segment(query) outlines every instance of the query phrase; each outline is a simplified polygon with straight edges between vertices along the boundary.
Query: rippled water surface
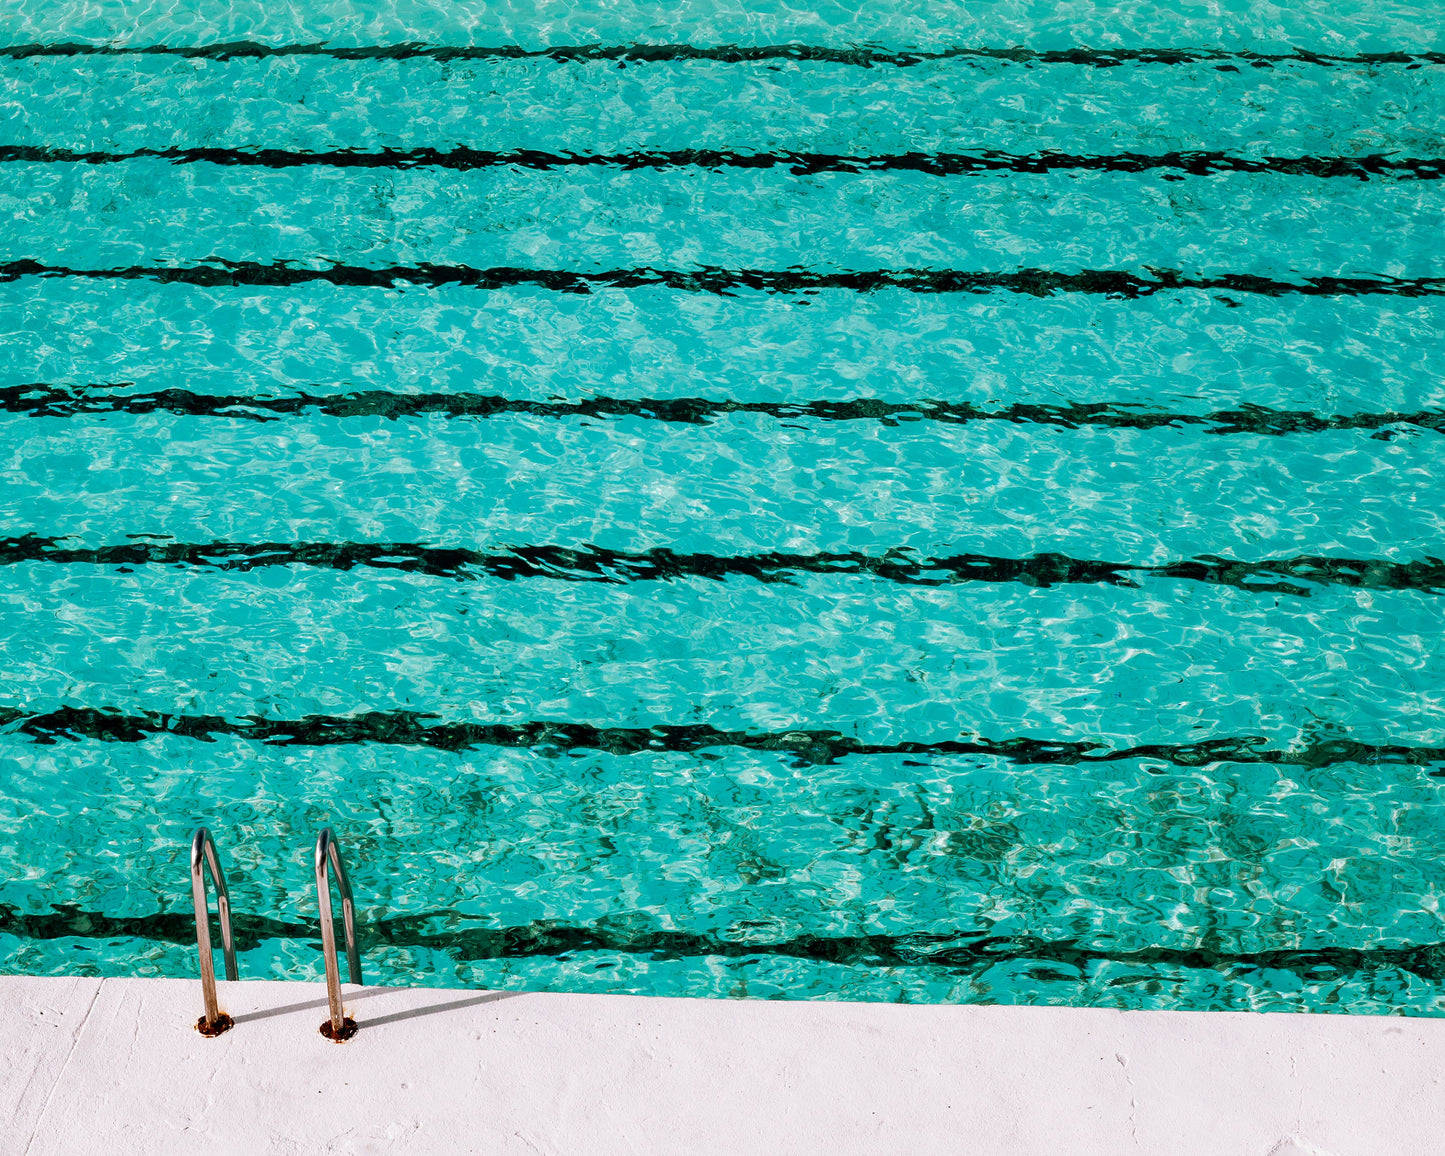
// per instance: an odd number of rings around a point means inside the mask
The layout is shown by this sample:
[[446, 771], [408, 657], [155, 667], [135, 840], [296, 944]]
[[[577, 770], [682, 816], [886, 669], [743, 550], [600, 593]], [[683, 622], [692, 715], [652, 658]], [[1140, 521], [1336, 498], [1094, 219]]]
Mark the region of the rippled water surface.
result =
[[1445, 1009], [1445, 875], [1445, 40], [1411, 3], [1171, 6], [1017, 3], [827, 7], [620, 4], [312, 6], [24, 3], [0, 28], [0, 971], [41, 974], [194, 975], [186, 854], [196, 824], [216, 831], [231, 883], [243, 977], [317, 978], [322, 968], [308, 858], [317, 829], [333, 825], [352, 863], [368, 981], [693, 995], [1434, 1014]]

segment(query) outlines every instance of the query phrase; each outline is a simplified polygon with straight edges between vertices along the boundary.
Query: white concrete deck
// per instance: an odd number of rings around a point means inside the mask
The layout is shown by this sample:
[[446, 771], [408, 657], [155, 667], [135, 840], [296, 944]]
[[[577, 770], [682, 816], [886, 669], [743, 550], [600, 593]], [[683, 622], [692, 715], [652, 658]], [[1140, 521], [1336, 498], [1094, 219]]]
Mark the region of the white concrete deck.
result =
[[978, 1153], [990, 1156], [1112, 1156], [1123, 1153], [1277, 1156], [1433, 1156], [1445, 1150], [1445, 1020], [688, 1000], [375, 988], [348, 989], [347, 1006], [362, 1027], [354, 1040], [336, 1045], [318, 1034], [326, 1006], [323, 986], [256, 981], [221, 985], [221, 1003], [238, 1021], [225, 1036], [205, 1040], [194, 1029], [201, 998], [196, 981], [0, 978], [0, 1153], [577, 1153]]

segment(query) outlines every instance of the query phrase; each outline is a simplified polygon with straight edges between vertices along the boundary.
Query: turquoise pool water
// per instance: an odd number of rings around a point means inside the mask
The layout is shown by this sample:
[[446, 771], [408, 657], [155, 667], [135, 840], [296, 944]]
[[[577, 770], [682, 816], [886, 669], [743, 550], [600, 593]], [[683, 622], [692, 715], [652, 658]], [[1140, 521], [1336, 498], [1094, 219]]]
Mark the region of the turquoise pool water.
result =
[[185, 853], [196, 824], [216, 832], [232, 889], [243, 977], [320, 978], [309, 850], [319, 827], [333, 825], [352, 863], [368, 981], [691, 995], [1438, 1014], [1445, 982], [1445, 599], [1445, 35], [1413, 4], [880, 6], [864, 15], [821, 6], [395, 6], [386, 17], [332, 3], [301, 17], [252, 5], [23, 4], [0, 24], [0, 971], [39, 974], [194, 975]]

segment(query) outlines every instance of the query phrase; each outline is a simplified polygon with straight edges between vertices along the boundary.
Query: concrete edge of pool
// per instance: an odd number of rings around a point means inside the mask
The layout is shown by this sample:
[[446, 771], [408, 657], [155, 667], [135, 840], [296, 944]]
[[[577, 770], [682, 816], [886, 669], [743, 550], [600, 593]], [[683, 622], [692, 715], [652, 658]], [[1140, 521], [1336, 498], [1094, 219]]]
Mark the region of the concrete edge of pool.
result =
[[346, 1006], [362, 1029], [344, 1045], [327, 1041], [317, 1031], [327, 1012], [323, 983], [222, 982], [221, 1004], [237, 1025], [216, 1040], [199, 1036], [200, 984], [185, 980], [0, 977], [0, 1153], [318, 1152], [719, 1153], [857, 1152], [1059, 1154], [1168, 1153], [1361, 1156], [1439, 1152], [1444, 1122], [1445, 1019], [804, 1002], [756, 1002], [368, 987], [347, 989]]

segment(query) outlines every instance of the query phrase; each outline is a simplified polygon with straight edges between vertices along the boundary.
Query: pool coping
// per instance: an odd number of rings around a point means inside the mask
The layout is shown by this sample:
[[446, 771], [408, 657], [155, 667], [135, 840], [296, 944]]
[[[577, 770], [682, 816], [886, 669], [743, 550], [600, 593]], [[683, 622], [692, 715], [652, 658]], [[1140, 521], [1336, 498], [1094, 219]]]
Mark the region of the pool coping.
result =
[[605, 995], [347, 987], [346, 1004], [362, 1029], [344, 1045], [324, 1040], [325, 985], [261, 981], [220, 984], [221, 1002], [237, 1025], [218, 1039], [205, 1039], [193, 1028], [200, 1011], [200, 984], [187, 980], [5, 977], [0, 986], [0, 1151], [19, 1153], [307, 1152], [732, 1153], [962, 1152], [1086, 1156], [1121, 1153], [1395, 1156], [1438, 1152], [1444, 1118], [1445, 1020], [1390, 1017], [684, 999]]

